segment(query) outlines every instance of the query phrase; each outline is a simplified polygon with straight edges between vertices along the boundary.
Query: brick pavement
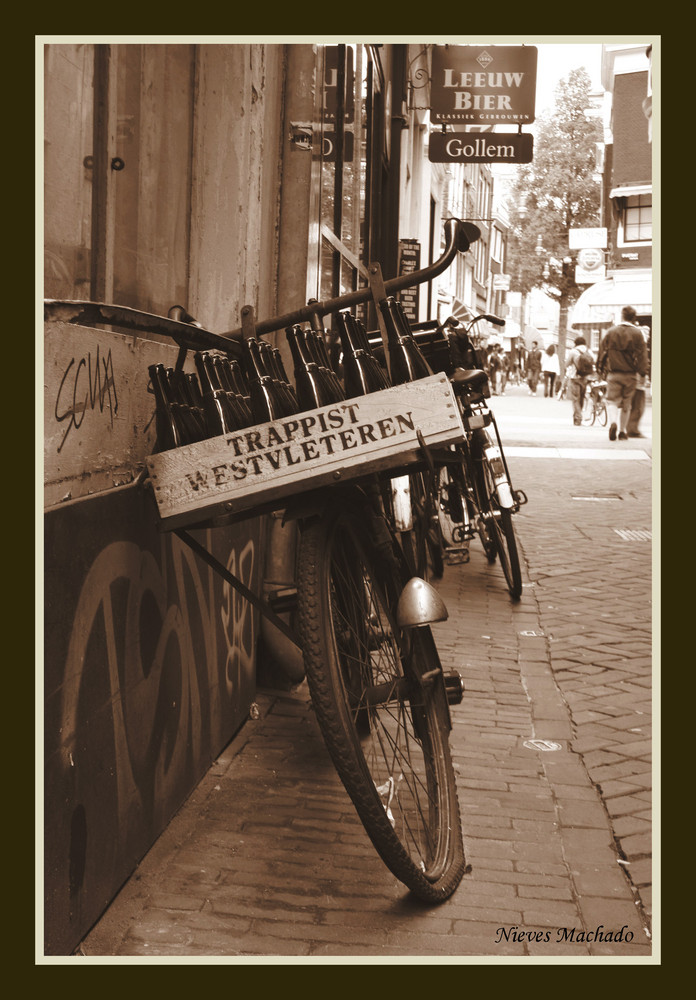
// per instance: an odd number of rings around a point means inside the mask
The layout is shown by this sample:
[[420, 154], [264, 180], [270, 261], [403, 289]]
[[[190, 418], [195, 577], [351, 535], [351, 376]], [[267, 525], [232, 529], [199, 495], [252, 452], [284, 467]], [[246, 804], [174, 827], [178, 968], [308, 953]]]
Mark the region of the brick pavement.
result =
[[[451, 616], [435, 629], [443, 664], [464, 674], [467, 692], [461, 705], [453, 708], [452, 745], [471, 872], [451, 899], [437, 908], [414, 902], [377, 857], [330, 763], [317, 728], [305, 684], [291, 692], [259, 691], [260, 718], [247, 724], [209, 772], [82, 945], [82, 955], [162, 961], [168, 956], [253, 962], [270, 955], [301, 962], [414, 958], [426, 962], [503, 958], [509, 961], [590, 960], [598, 956], [654, 962], [650, 927], [650, 541], [625, 541], [614, 529], [649, 529], [649, 462], [587, 462], [524, 457], [510, 459], [514, 480], [531, 498], [516, 519], [525, 564], [523, 600], [514, 605], [508, 598], [499, 566], [489, 566], [475, 543], [469, 565], [448, 567], [440, 587]], [[623, 499], [603, 502], [571, 499], [592, 492], [617, 492]], [[623, 930], [624, 941], [587, 940], [599, 927], [604, 934]], [[531, 739], [553, 741], [561, 748], [544, 752], [524, 745]]]

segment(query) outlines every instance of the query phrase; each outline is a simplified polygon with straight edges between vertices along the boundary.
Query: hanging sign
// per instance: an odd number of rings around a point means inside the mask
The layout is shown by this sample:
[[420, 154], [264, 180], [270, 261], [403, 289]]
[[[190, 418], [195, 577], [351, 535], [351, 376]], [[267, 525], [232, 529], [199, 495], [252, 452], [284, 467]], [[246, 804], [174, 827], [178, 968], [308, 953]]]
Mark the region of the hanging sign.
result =
[[604, 253], [601, 249], [595, 248], [585, 248], [580, 250], [577, 256], [577, 265], [575, 271], [575, 280], [577, 284], [591, 284], [606, 278], [606, 270]]
[[531, 163], [533, 158], [533, 138], [531, 134], [515, 133], [441, 132], [432, 131], [429, 138], [428, 158], [431, 162], [480, 163]]
[[430, 121], [437, 123], [487, 124], [523, 124], [534, 122], [537, 66], [537, 48], [533, 46], [498, 46], [451, 45], [434, 47], [432, 61], [431, 98]]
[[587, 248], [594, 249], [596, 248], [603, 249], [607, 247], [607, 229], [602, 227], [597, 227], [593, 228], [573, 228], [569, 229], [569, 249], [582, 249]]
[[[398, 271], [399, 275], [410, 273], [420, 269], [420, 241], [404, 239], [399, 241], [399, 262]], [[403, 290], [399, 293], [399, 300], [409, 321], [418, 322], [419, 300], [419, 285], [414, 287]]]

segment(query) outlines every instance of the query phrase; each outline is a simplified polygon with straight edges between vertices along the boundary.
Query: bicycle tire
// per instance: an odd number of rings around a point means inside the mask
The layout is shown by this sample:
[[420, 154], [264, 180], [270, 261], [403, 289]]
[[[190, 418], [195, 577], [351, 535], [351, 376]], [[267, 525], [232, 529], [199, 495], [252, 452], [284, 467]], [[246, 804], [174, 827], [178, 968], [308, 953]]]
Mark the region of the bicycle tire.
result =
[[[472, 438], [472, 445], [467, 452], [467, 466], [465, 466], [464, 478], [469, 482], [473, 481], [474, 485], [469, 489], [469, 496], [477, 499], [468, 501], [475, 509], [473, 513], [477, 531], [487, 560], [491, 565], [495, 562], [498, 555], [498, 546], [496, 537], [489, 525], [486, 516], [489, 512], [490, 507], [487, 489], [482, 489], [476, 475], [476, 464], [474, 460], [472, 448], [476, 438]], [[488, 443], [489, 437], [485, 436], [483, 440]]]
[[476, 432], [474, 464], [478, 480], [478, 489], [485, 523], [495, 541], [498, 556], [510, 595], [515, 601], [520, 599], [522, 591], [522, 579], [519, 552], [510, 509], [502, 507], [498, 504], [493, 471], [484, 450], [492, 443], [486, 432]]
[[437, 488], [438, 504], [438, 517], [441, 535], [445, 549], [461, 545], [464, 540], [468, 545], [468, 507], [458, 480], [458, 470], [444, 465], [439, 471]]
[[444, 688], [438, 680], [439, 661], [429, 627], [401, 631], [395, 623], [395, 604], [408, 575], [394, 540], [388, 550], [376, 551], [358, 511], [341, 508], [303, 528], [298, 569], [298, 625], [303, 645], [308, 684], [320, 729], [333, 763], [373, 845], [389, 870], [419, 898], [430, 903], [444, 901], [456, 890], [466, 869], [455, 778], [449, 747], [449, 715]]
[[590, 391], [586, 390], [582, 406], [581, 421], [582, 425], [586, 426], [590, 426], [594, 425], [596, 416], [596, 408], [595, 401]]
[[601, 427], [606, 427], [608, 419], [607, 409], [605, 403], [602, 401], [596, 409], [596, 419]]

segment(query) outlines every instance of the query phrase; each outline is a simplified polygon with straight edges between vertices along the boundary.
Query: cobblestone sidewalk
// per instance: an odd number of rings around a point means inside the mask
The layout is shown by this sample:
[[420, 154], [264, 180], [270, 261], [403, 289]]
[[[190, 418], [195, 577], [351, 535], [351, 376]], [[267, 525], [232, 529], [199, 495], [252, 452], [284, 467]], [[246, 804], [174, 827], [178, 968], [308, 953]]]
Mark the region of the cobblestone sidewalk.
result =
[[[519, 459], [512, 462], [513, 477], [531, 498], [515, 520], [527, 569], [522, 601], [510, 602], [499, 566], [490, 566], [475, 543], [469, 565], [448, 567], [440, 588], [451, 614], [435, 631], [444, 666], [460, 669], [467, 688], [463, 704], [453, 708], [452, 744], [471, 872], [451, 899], [436, 908], [414, 902], [377, 857], [327, 757], [304, 684], [293, 692], [259, 692], [260, 718], [249, 722], [217, 762], [82, 945], [83, 956], [213, 958], [218, 961], [259, 961], [264, 955], [309, 962], [369, 959], [437, 961], [590, 959], [609, 956], [637, 961], [650, 960], [650, 541], [624, 539], [616, 530], [649, 530], [649, 462], [602, 462], [602, 490], [595, 485], [596, 465], [576, 461]], [[575, 500], [592, 492], [617, 492], [622, 500]], [[532, 740], [555, 744], [559, 749], [542, 750]]]

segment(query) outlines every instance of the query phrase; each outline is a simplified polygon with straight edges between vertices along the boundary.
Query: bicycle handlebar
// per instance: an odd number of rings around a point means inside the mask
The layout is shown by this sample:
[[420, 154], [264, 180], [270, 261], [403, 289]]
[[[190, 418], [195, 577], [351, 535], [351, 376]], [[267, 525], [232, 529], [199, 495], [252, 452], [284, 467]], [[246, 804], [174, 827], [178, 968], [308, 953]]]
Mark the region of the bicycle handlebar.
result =
[[503, 327], [506, 325], [506, 320], [491, 314], [480, 314], [473, 319], [469, 324], [467, 328], [467, 332], [473, 325], [481, 320], [485, 320], [495, 325]]
[[[446, 246], [443, 254], [437, 261], [425, 268], [384, 281], [384, 288], [387, 296], [399, 291], [428, 281], [442, 273], [450, 264], [458, 252], [466, 252], [472, 243], [480, 237], [480, 229], [472, 223], [450, 217], [445, 223]], [[370, 286], [362, 288], [322, 302], [314, 302], [293, 312], [255, 323], [255, 332], [260, 335], [282, 329], [300, 323], [309, 321], [314, 317], [321, 317], [370, 300], [372, 293]], [[241, 327], [220, 335], [233, 340], [240, 340], [244, 335]]]

